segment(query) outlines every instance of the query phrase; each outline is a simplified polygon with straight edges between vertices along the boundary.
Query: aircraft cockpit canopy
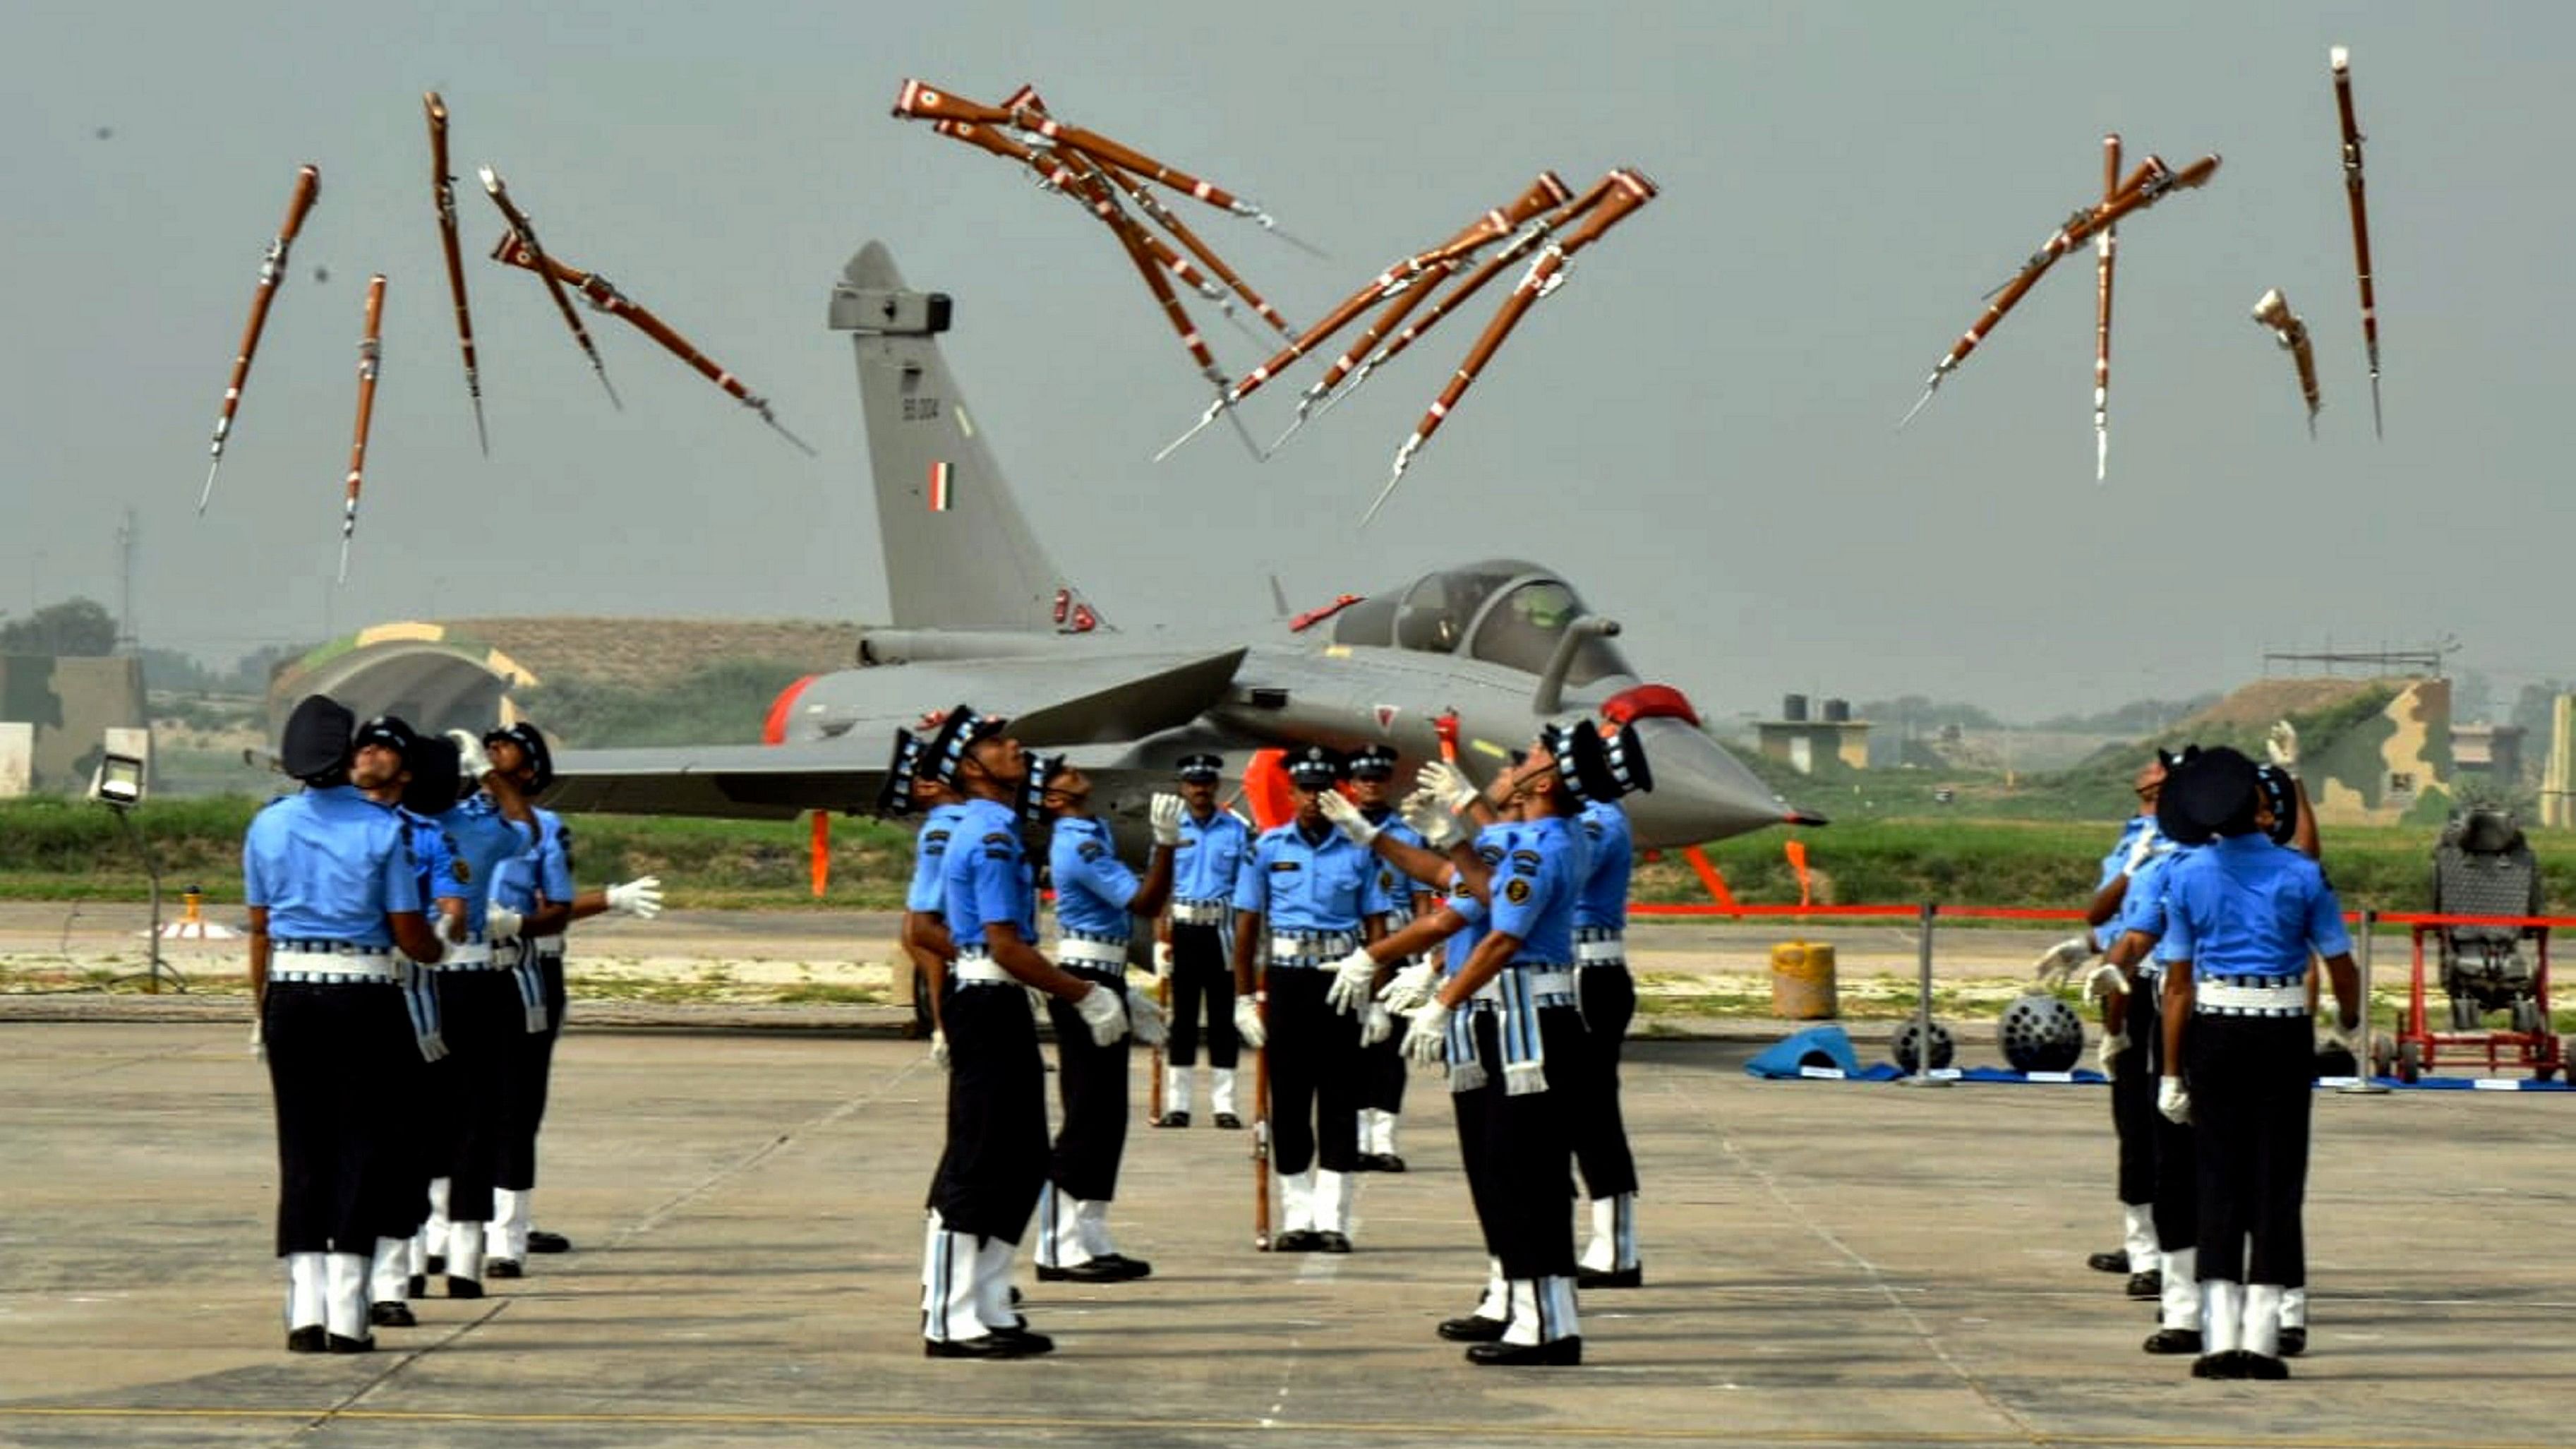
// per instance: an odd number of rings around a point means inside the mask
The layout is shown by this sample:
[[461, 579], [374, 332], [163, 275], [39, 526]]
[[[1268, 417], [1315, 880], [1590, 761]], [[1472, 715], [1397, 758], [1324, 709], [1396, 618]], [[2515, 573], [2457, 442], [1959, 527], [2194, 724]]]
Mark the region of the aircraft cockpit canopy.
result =
[[[1334, 642], [1345, 645], [1400, 648], [1432, 653], [1457, 654], [1535, 675], [1543, 672], [1572, 622], [1588, 610], [1571, 586], [1547, 569], [1522, 560], [1490, 560], [1431, 573], [1401, 591], [1371, 598], [1341, 611], [1334, 619]], [[1634, 673], [1611, 639], [1591, 636], [1577, 644], [1565, 683], [1578, 688], [1607, 676]]]

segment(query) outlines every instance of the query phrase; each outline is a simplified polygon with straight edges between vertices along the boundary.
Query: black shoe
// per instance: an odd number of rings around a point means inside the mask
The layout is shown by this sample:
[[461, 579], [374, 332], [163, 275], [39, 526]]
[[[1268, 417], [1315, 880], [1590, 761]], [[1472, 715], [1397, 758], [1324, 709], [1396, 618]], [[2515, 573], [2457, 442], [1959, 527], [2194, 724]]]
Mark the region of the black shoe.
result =
[[1599, 1289], [1628, 1289], [1642, 1287], [1642, 1264], [1623, 1269], [1609, 1270], [1578, 1269], [1576, 1286], [1578, 1290]]
[[2204, 1355], [2195, 1360], [2192, 1371], [2194, 1378], [2215, 1379], [2240, 1379], [2247, 1376], [2241, 1360], [2246, 1356], [2240, 1351], [2228, 1351], [2216, 1354]]
[[371, 1304], [369, 1311], [369, 1322], [375, 1326], [406, 1327], [417, 1326], [417, 1318], [406, 1302], [385, 1301]]
[[2145, 1352], [2159, 1355], [2200, 1354], [2204, 1345], [2202, 1333], [2198, 1330], [2170, 1328], [2160, 1328], [2145, 1340], [2143, 1347]]
[[2126, 1287], [2126, 1296], [2132, 1299], [2160, 1299], [2162, 1279], [2160, 1270], [2149, 1270], [2130, 1275]]
[[1110, 1263], [1120, 1268], [1129, 1280], [1151, 1277], [1152, 1269], [1149, 1261], [1136, 1259], [1123, 1254], [1113, 1253], [1104, 1255], [1096, 1255], [1093, 1261]]
[[527, 1249], [530, 1253], [543, 1254], [557, 1254], [571, 1251], [571, 1243], [564, 1235], [548, 1231], [531, 1229], [527, 1239]]
[[1361, 1153], [1356, 1157], [1350, 1170], [1355, 1173], [1366, 1172], [1375, 1172], [1384, 1170], [1380, 1165], [1382, 1159], [1375, 1153]]
[[2290, 1376], [2288, 1366], [2281, 1358], [2261, 1355], [2246, 1351], [2239, 1354], [2239, 1377], [2253, 1380], [2272, 1381], [2287, 1380]]
[[290, 1352], [305, 1353], [318, 1353], [326, 1350], [326, 1328], [318, 1324], [292, 1329], [287, 1336], [286, 1347]]
[[1036, 1265], [1036, 1277], [1042, 1282], [1108, 1283], [1129, 1281], [1146, 1275], [1151, 1269], [1132, 1260], [1110, 1257], [1095, 1257], [1078, 1264], [1062, 1266]]
[[1321, 1246], [1320, 1235], [1310, 1230], [1286, 1231], [1274, 1239], [1272, 1246], [1273, 1252], [1317, 1252]]
[[2306, 1346], [2307, 1332], [2304, 1327], [2290, 1327], [2279, 1330], [2279, 1356], [2284, 1359], [2302, 1355]]
[[1055, 1346], [1054, 1340], [1049, 1336], [1034, 1331], [1027, 1327], [1026, 1320], [1022, 1319], [1018, 1325], [990, 1330], [993, 1336], [1016, 1342], [1020, 1345], [1024, 1354], [1034, 1356], [1052, 1352]]
[[524, 1267], [519, 1260], [508, 1258], [487, 1259], [484, 1265], [484, 1277], [498, 1279], [519, 1279], [525, 1276]]
[[1346, 1254], [1352, 1252], [1352, 1244], [1347, 1235], [1337, 1231], [1326, 1230], [1316, 1234], [1316, 1251], [1334, 1254]]
[[1213, 1121], [1215, 1127], [1226, 1130], [1240, 1130], [1244, 1124], [1236, 1114], [1228, 1112], [1220, 1112], [1215, 1114]]
[[1475, 1315], [1441, 1321], [1436, 1330], [1439, 1337], [1450, 1341], [1474, 1343], [1498, 1342], [1508, 1326], [1504, 1320]]
[[447, 1275], [445, 1296], [451, 1299], [479, 1299], [485, 1295], [479, 1280]]
[[1015, 1285], [1009, 1289], [1009, 1300], [1012, 1306], [1017, 1307], [1023, 1302], [1023, 1292]]
[[373, 1352], [377, 1346], [373, 1335], [360, 1338], [351, 1338], [336, 1334], [328, 1334], [326, 1342], [327, 1352], [334, 1354], [351, 1354]]
[[431, 1253], [425, 1256], [425, 1272], [429, 1275], [444, 1275], [447, 1260], [443, 1254]]
[[1185, 1111], [1170, 1111], [1155, 1121], [1154, 1125], [1161, 1128], [1187, 1128], [1190, 1123], [1190, 1114]]
[[1516, 1345], [1494, 1342], [1472, 1344], [1466, 1351], [1467, 1361], [1482, 1366], [1573, 1366], [1581, 1363], [1581, 1337], [1569, 1336], [1537, 1345]]
[[2124, 1251], [2098, 1252], [2088, 1256], [2087, 1266], [2093, 1270], [2109, 1273], [2126, 1273], [2130, 1271], [2129, 1256]]
[[1375, 1170], [1390, 1173], [1403, 1173], [1409, 1170], [1406, 1163], [1398, 1154], [1377, 1154]]
[[408, 1277], [406, 1294], [407, 1298], [416, 1300], [426, 1296], [427, 1280], [423, 1274], [413, 1274]]
[[[924, 1340], [924, 1355], [929, 1358], [1014, 1359], [1052, 1351], [1052, 1341], [1041, 1336], [998, 1333], [989, 1333], [976, 1337], [957, 1340]], [[1046, 1344], [1043, 1348], [1033, 1346], [1033, 1341]]]

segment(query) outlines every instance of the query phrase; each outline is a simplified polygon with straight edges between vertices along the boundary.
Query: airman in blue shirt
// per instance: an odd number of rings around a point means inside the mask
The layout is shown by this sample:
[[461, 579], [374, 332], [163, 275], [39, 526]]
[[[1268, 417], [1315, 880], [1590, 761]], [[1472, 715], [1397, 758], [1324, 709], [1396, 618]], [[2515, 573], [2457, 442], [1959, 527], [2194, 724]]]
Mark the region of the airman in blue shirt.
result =
[[[1357, 1170], [1399, 1172], [1408, 1170], [1397, 1146], [1407, 1071], [1399, 1039], [1408, 1023], [1371, 1000], [1363, 1027], [1362, 1058], [1364, 1077], [1358, 1115], [1360, 1140]], [[1394, 843], [1423, 849], [1424, 838], [1396, 813], [1388, 797], [1399, 758], [1390, 746], [1372, 745], [1354, 754], [1350, 763], [1350, 795], [1364, 817]], [[1379, 888], [1389, 903], [1387, 932], [1398, 933], [1418, 915], [1434, 908], [1438, 897], [1429, 887], [1416, 885], [1388, 857], [1380, 856], [1376, 862]]]
[[1591, 1232], [1578, 1261], [1578, 1290], [1641, 1286], [1642, 1270], [1635, 1226], [1638, 1179], [1620, 1100], [1619, 1069], [1625, 1034], [1635, 1012], [1635, 989], [1625, 953], [1624, 935], [1634, 856], [1633, 832], [1624, 808], [1613, 801], [1587, 803], [1575, 822], [1589, 862], [1574, 906], [1577, 1003], [1584, 1021], [1586, 1108], [1574, 1140], [1577, 1163], [1590, 1205]]
[[1168, 985], [1172, 1005], [1163, 1086], [1164, 1110], [1155, 1125], [1177, 1129], [1190, 1125], [1202, 1014], [1206, 1022], [1211, 1108], [1217, 1128], [1240, 1129], [1235, 1077], [1240, 1045], [1235, 1026], [1235, 986], [1231, 962], [1233, 899], [1241, 866], [1254, 841], [1250, 827], [1240, 816], [1221, 808], [1216, 797], [1224, 763], [1216, 754], [1198, 753], [1182, 757], [1175, 767], [1185, 811], [1176, 852], [1172, 901], [1158, 932], [1157, 973]]

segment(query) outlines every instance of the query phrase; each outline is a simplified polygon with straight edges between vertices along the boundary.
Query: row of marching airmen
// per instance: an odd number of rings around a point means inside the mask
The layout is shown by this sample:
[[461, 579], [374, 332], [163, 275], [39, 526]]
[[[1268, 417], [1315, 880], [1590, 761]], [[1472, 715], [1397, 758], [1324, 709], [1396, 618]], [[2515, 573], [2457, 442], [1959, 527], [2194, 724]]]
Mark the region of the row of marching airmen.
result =
[[[2280, 1380], [2308, 1342], [2303, 1212], [2313, 1085], [2321, 1053], [2353, 1052], [2362, 1003], [2341, 905], [2323, 873], [2317, 828], [2297, 771], [2297, 733], [2285, 720], [2271, 729], [2264, 765], [2229, 747], [2161, 752], [2134, 779], [2139, 808], [2103, 862], [2087, 935], [2057, 945], [2040, 961], [2042, 973], [2063, 978], [2099, 957], [2090, 978], [2106, 1009], [2099, 1064], [2110, 1080], [2126, 1238], [2121, 1251], [2093, 1254], [2091, 1267], [2126, 1274], [2129, 1297], [2158, 1301], [2158, 1327], [2143, 1343], [2148, 1354], [2192, 1356], [2195, 1377]], [[2320, 998], [2311, 958], [2321, 961], [2337, 1014], [2319, 1043], [2313, 1024]]]
[[449, 1298], [481, 1298], [484, 1279], [523, 1277], [528, 1254], [568, 1251], [565, 1239], [531, 1226], [537, 1144], [555, 1040], [564, 1016], [563, 931], [572, 921], [612, 910], [648, 918], [660, 910], [659, 882], [650, 876], [589, 893], [574, 889], [570, 832], [554, 814], [529, 804], [553, 777], [546, 741], [533, 727], [423, 735], [391, 715], [360, 722], [339, 702], [317, 694], [300, 701], [286, 724], [279, 762], [304, 788], [270, 802], [253, 818], [242, 849], [254, 1023], [251, 1042], [271, 1074], [280, 1154], [276, 1249], [286, 1268], [287, 1348], [299, 1352], [368, 1352], [376, 1327], [413, 1326], [412, 1302], [439, 1276]]
[[[1578, 1364], [1577, 1289], [1639, 1286], [1635, 1170], [1619, 1112], [1616, 1067], [1635, 997], [1621, 942], [1632, 851], [1620, 797], [1652, 784], [1633, 729], [1551, 725], [1482, 791], [1452, 764], [1428, 762], [1400, 812], [1385, 804], [1397, 758], [1382, 746], [1351, 757], [1309, 746], [1286, 760], [1295, 815], [1257, 837], [1215, 799], [1223, 762], [1209, 754], [1178, 761], [1179, 792], [1151, 799], [1152, 853], [1142, 874], [1121, 862], [1082, 771], [1022, 748], [1003, 720], [962, 705], [897, 734], [880, 813], [922, 815], [902, 943], [932, 982], [934, 1058], [950, 1072], [945, 1141], [929, 1194], [920, 1309], [928, 1357], [1007, 1359], [1053, 1350], [1018, 1310], [1012, 1263], [1033, 1216], [1038, 1279], [1112, 1283], [1149, 1277], [1149, 1264], [1119, 1252], [1108, 1225], [1128, 1119], [1129, 1043], [1172, 1043], [1163, 1125], [1187, 1126], [1200, 1013], [1206, 1011], [1214, 1121], [1240, 1127], [1237, 1045], [1259, 1053], [1251, 1099], [1279, 1186], [1280, 1232], [1271, 1236], [1269, 1184], [1256, 1203], [1256, 1239], [1277, 1252], [1351, 1252], [1357, 1172], [1403, 1170], [1393, 1142], [1404, 1064], [1446, 1071], [1472, 1204], [1490, 1263], [1476, 1309], [1438, 1326], [1475, 1364]], [[1030, 993], [1042, 998], [1059, 1042], [1060, 1128], [1051, 1143]], [[1158, 939], [1152, 956], [1181, 1013], [1173, 1022], [1127, 975], [1140, 922]], [[1040, 858], [1054, 889], [1059, 939], [1050, 960], [1036, 930]], [[1571, 1209], [1576, 1164], [1592, 1201], [1592, 1239], [1578, 1259]]]

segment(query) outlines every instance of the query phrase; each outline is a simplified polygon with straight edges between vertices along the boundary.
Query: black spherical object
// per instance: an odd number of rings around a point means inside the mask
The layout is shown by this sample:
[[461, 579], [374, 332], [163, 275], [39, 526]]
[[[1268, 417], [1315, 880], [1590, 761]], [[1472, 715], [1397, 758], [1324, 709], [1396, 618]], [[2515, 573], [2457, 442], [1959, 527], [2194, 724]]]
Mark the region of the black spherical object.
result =
[[2069, 1070], [2078, 1061], [2083, 1051], [2084, 1030], [2081, 1018], [2071, 1006], [2052, 995], [2028, 994], [2014, 1000], [2002, 1015], [1999, 1035], [2008, 1063], [2021, 1072]]
[[[1910, 1018], [1901, 1025], [1894, 1035], [1891, 1048], [1894, 1061], [1900, 1069], [1908, 1073], [1919, 1072], [1921, 1027], [1921, 1018]], [[1955, 1042], [1951, 1032], [1941, 1023], [1934, 1021], [1930, 1027], [1930, 1067], [1935, 1070], [1946, 1069], [1952, 1065], [1955, 1053]]]

